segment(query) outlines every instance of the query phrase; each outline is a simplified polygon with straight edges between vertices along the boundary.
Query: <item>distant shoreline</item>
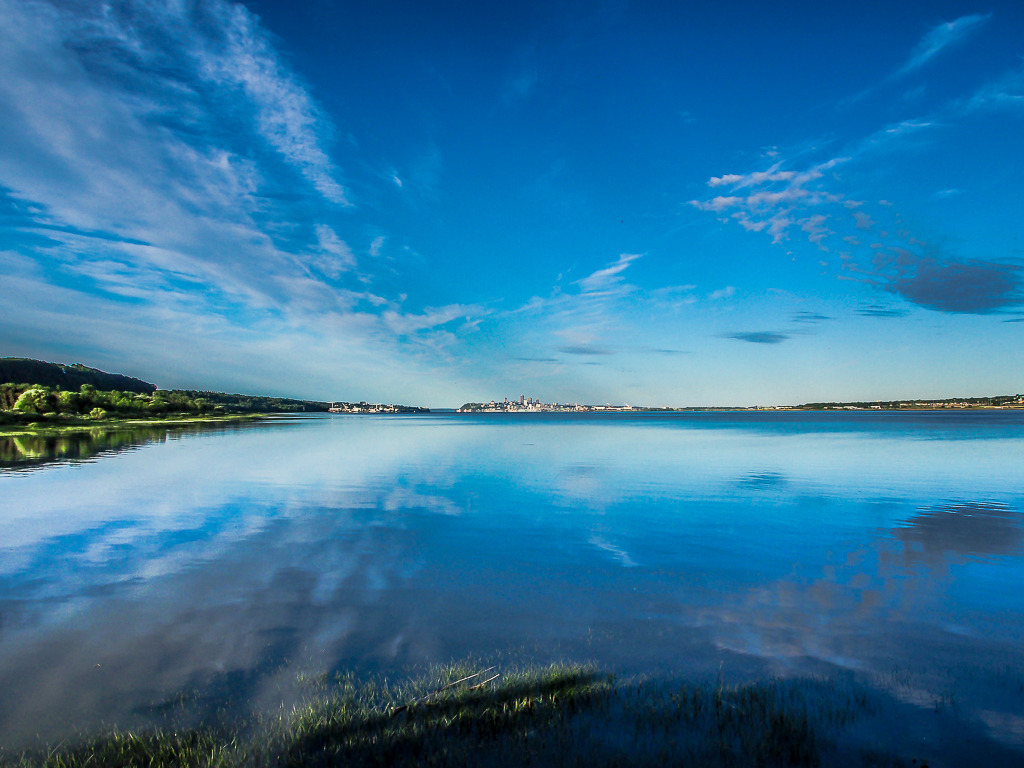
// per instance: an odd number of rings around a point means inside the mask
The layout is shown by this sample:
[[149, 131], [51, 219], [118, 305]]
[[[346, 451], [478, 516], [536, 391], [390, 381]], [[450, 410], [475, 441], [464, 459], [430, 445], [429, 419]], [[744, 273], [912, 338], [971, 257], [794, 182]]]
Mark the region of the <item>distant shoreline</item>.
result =
[[685, 413], [730, 412], [756, 412], [760, 413], [775, 412], [914, 412], [941, 411], [1024, 411], [1024, 404], [1000, 405], [938, 405], [890, 406], [726, 406], [660, 407], [630, 407], [515, 409], [480, 408], [472, 409], [461, 408], [441, 412], [464, 414], [501, 414], [518, 415], [541, 414], [596, 414]]
[[545, 403], [535, 398], [522, 395], [517, 399], [492, 400], [481, 402], [467, 402], [457, 409], [457, 413], [545, 413], [661, 412], [756, 411], [856, 410], [877, 411], [964, 409], [1024, 409], [1024, 394], [1019, 394], [978, 397], [956, 397], [933, 399], [914, 398], [866, 401], [824, 401], [803, 403], [798, 405], [710, 406], [662, 406], [618, 404], [605, 403], [605, 405], [555, 402]]

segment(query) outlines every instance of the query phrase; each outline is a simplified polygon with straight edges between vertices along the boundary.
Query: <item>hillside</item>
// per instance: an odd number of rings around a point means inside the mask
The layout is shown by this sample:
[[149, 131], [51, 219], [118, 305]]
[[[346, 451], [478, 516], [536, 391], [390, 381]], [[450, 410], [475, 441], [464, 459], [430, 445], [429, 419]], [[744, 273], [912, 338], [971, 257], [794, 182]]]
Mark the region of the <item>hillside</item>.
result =
[[196, 417], [236, 414], [326, 412], [330, 403], [294, 399], [190, 390], [159, 390], [155, 385], [129, 376], [108, 373], [79, 364], [69, 365], [19, 358], [0, 358], [0, 425], [39, 423], [68, 423], [83, 420]]
[[113, 374], [79, 364], [68, 365], [23, 358], [0, 358], [0, 383], [33, 384], [66, 390], [78, 390], [83, 385], [89, 385], [98, 390], [114, 390], [145, 394], [151, 393], [157, 390], [156, 385], [131, 377], [119, 374]]

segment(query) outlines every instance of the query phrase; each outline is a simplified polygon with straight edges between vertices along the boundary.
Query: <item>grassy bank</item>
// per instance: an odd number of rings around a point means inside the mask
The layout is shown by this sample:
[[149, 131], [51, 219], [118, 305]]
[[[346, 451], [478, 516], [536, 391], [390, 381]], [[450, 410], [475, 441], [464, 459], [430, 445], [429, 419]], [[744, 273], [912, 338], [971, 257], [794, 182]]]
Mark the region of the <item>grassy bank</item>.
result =
[[812, 766], [832, 764], [886, 766], [913, 764], [860, 748], [843, 749], [842, 734], [871, 712], [870, 698], [850, 685], [830, 680], [775, 680], [730, 687], [713, 681], [698, 684], [619, 679], [589, 666], [559, 665], [506, 670], [464, 663], [437, 668], [418, 678], [396, 683], [382, 678], [365, 683], [344, 675], [307, 680], [308, 694], [302, 703], [271, 717], [254, 717], [213, 728], [189, 728], [179, 723], [139, 732], [115, 731], [0, 760], [4, 766], [66, 768], [92, 766], [550, 766], [682, 765], [705, 766]]
[[19, 420], [13, 419], [0, 422], [0, 437], [11, 437], [25, 435], [46, 436], [57, 436], [66, 434], [88, 432], [95, 430], [108, 431], [127, 430], [135, 428], [164, 427], [174, 427], [198, 424], [210, 424], [240, 422], [264, 419], [288, 414], [242, 413], [229, 413], [213, 415], [173, 414], [165, 416], [156, 416], [94, 419], [86, 417], [63, 416], [50, 419]]

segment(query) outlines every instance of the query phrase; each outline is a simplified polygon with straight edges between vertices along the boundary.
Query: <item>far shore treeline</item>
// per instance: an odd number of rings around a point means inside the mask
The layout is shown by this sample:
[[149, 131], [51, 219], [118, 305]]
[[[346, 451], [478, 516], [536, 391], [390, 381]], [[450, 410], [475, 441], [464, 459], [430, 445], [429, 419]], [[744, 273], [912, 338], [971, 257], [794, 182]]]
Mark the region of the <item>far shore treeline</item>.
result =
[[66, 365], [21, 358], [0, 358], [0, 424], [62, 423], [83, 420], [158, 418], [177, 416], [212, 416], [224, 414], [326, 412], [331, 404], [324, 402], [189, 390], [160, 390], [153, 384], [127, 376], [108, 373], [79, 364]]

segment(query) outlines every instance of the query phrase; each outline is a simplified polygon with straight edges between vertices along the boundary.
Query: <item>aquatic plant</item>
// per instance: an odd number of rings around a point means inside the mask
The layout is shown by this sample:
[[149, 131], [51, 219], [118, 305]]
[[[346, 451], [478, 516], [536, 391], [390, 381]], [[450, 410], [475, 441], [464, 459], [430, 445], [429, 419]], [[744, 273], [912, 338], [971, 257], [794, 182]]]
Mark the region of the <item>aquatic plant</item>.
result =
[[26, 754], [2, 763], [23, 768], [81, 768], [97, 766], [326, 766], [663, 765], [667, 763], [707, 766], [816, 766], [835, 751], [837, 733], [869, 710], [867, 699], [834, 682], [817, 680], [767, 681], [731, 687], [718, 682], [692, 683], [617, 678], [594, 667], [574, 664], [500, 669], [464, 662], [430, 669], [424, 675], [395, 683], [384, 677], [361, 681], [349, 674], [305, 678], [305, 700], [272, 716], [254, 716], [220, 728], [183, 728], [171, 724], [141, 732], [114, 731]]

